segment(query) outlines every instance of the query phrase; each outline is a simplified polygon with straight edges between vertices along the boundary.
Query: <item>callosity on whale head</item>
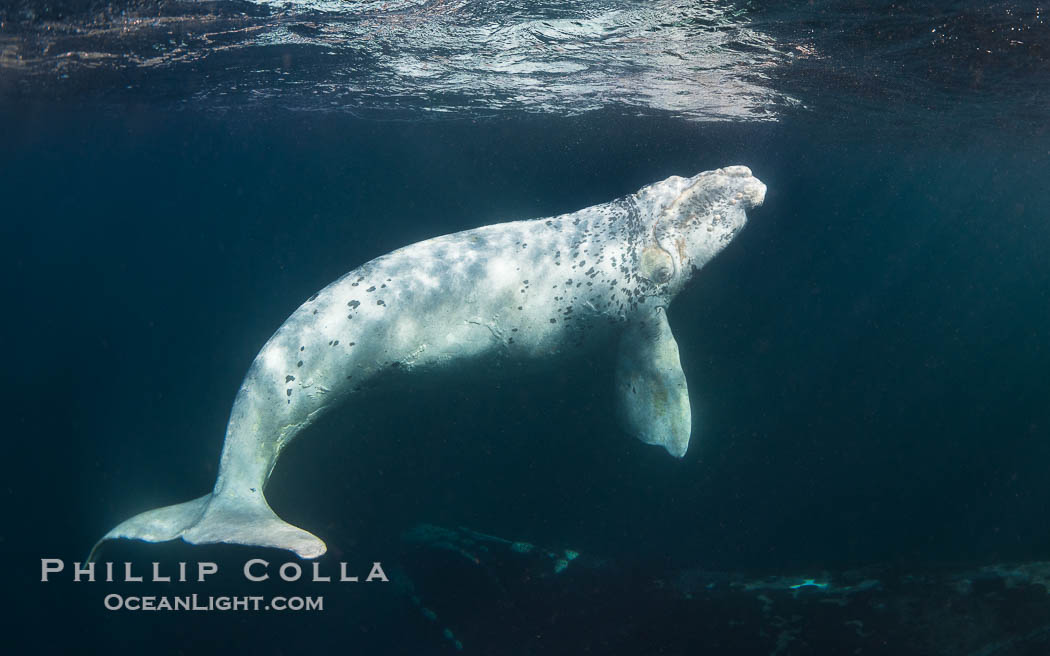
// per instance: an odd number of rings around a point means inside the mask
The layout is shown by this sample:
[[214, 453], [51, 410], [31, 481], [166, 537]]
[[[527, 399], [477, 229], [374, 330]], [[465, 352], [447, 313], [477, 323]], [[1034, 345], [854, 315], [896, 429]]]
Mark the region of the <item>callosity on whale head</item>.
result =
[[731, 166], [704, 172], [690, 178], [675, 176], [642, 188], [636, 195], [639, 208], [652, 225], [652, 244], [643, 251], [640, 263], [641, 275], [658, 284], [666, 283], [670, 298], [675, 295], [694, 273], [721, 251], [747, 223], [746, 211], [762, 205], [767, 187], [744, 166]]

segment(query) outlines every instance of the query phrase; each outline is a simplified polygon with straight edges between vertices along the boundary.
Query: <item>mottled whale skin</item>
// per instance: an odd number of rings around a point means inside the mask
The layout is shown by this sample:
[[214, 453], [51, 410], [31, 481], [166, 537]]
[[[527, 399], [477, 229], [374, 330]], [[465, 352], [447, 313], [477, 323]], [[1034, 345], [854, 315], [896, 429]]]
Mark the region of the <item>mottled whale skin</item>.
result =
[[352, 399], [364, 383], [391, 372], [489, 367], [503, 363], [544, 360], [555, 366], [570, 350], [616, 347], [615, 385], [620, 418], [626, 430], [647, 443], [662, 445], [676, 458], [685, 455], [691, 432], [691, 409], [677, 346], [666, 318], [666, 307], [691, 276], [727, 245], [746, 223], [746, 211], [763, 203], [766, 187], [744, 166], [731, 166], [685, 178], [675, 176], [647, 186], [627, 197], [556, 217], [491, 225], [415, 243], [368, 262], [313, 295], [289, 317], [257, 354], [236, 397], [228, 424], [218, 477], [212, 492], [193, 501], [146, 511], [120, 524], [98, 541], [121, 538], [158, 542], [179, 538], [194, 544], [223, 542], [289, 549], [304, 558], [316, 558], [327, 551], [323, 540], [278, 518], [264, 498], [264, 488], [283, 448], [327, 409]]

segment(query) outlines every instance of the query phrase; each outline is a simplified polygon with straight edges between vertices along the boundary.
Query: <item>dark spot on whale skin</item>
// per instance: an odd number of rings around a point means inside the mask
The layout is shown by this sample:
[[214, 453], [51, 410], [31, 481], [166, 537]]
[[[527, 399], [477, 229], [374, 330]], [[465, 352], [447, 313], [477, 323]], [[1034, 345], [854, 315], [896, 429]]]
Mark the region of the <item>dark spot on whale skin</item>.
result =
[[355, 309], [360, 306], [360, 302], [356, 300], [352, 300], [346, 304], [352, 309]]
[[304, 345], [302, 346], [300, 346], [300, 351], [304, 351], [305, 347]]
[[554, 324], [556, 323], [556, 319], [554, 318], [552, 318], [548, 321], [552, 324]]
[[315, 293], [307, 299], [307, 302], [311, 302], [317, 299], [319, 295], [319, 293]]
[[297, 362], [297, 367], [302, 367], [303, 363], [303, 361], [301, 360]]
[[348, 346], [352, 346], [351, 347], [355, 345], [357, 343], [355, 342], [349, 342]]
[[289, 387], [286, 391], [286, 394], [289, 398], [292, 394], [292, 389], [290, 388]]
[[386, 305], [384, 301], [382, 299], [378, 299], [380, 300], [377, 300], [377, 305], [381, 306], [385, 306]]
[[522, 310], [523, 308], [523, 306], [518, 306], [517, 308], [518, 310]]
[[353, 281], [352, 286], [358, 286], [359, 284], [358, 282], [354, 282]]
[[295, 377], [291, 375], [286, 375], [285, 382], [291, 382], [295, 380]]
[[386, 288], [387, 286], [384, 282], [382, 285], [381, 283], [381, 288]]
[[319, 312], [316, 310], [315, 310], [311, 313], [314, 315], [315, 315]]
[[376, 288], [374, 285], [366, 289], [366, 292], [374, 292]]
[[333, 341], [332, 346], [336, 346], [339, 344], [339, 340], [337, 339]]

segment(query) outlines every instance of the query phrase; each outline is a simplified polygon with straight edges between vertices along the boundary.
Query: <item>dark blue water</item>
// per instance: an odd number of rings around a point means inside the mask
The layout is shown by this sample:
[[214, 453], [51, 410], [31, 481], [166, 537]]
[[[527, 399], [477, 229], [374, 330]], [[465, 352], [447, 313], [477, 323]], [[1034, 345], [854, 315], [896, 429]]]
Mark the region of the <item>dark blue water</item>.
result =
[[[746, 229], [672, 305], [670, 312], [696, 412], [692, 447], [682, 462], [627, 437], [613, 421], [612, 362], [492, 384], [477, 382], [376, 400], [373, 409], [337, 411], [301, 437], [276, 470], [267, 494], [279, 515], [326, 538], [332, 561], [396, 563], [400, 533], [418, 522], [460, 527], [609, 558], [642, 579], [670, 569], [706, 568], [756, 572], [839, 570], [875, 564], [904, 568], [1050, 559], [1050, 375], [1050, 216], [1047, 27], [1043, 11], [1018, 3], [895, 4], [870, 2], [640, 5], [629, 3], [378, 3], [349, 8], [238, 3], [106, 2], [16, 2], [0, 10], [0, 191], [5, 291], [7, 524], [0, 532], [17, 645], [40, 652], [82, 651], [295, 653], [318, 649], [379, 653], [443, 653], [451, 647], [394, 586], [300, 585], [295, 594], [325, 594], [324, 614], [116, 613], [102, 609], [103, 595], [135, 584], [39, 583], [40, 558], [82, 559], [100, 534], [139, 510], [193, 498], [211, 489], [232, 397], [258, 348], [304, 298], [361, 263], [405, 244], [477, 225], [564, 213], [630, 193], [649, 182], [735, 163], [747, 164], [770, 190]], [[259, 549], [126, 544], [113, 546], [105, 561], [220, 561], [223, 580], [201, 586], [145, 583], [156, 594], [225, 593], [244, 588], [238, 567]], [[561, 626], [535, 645], [507, 644], [500, 653], [566, 653], [558, 645], [581, 643], [572, 626]], [[616, 653], [616, 642], [594, 639], [596, 653]], [[287, 594], [290, 586], [262, 584], [269, 594]]]

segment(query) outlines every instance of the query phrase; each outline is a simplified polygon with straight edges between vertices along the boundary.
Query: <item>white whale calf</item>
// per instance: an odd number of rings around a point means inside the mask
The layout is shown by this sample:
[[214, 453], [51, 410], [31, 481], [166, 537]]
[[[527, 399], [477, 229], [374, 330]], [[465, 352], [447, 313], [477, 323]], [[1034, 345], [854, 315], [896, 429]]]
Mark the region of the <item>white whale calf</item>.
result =
[[372, 260], [314, 294], [287, 319], [256, 356], [234, 401], [214, 491], [196, 500], [143, 512], [116, 526], [99, 541], [121, 538], [158, 542], [180, 538], [192, 544], [231, 543], [289, 549], [305, 559], [325, 554], [326, 544], [313, 534], [280, 520], [264, 498], [264, 488], [283, 448], [327, 409], [352, 399], [364, 383], [388, 374], [542, 361], [555, 366], [573, 351], [618, 346], [615, 386], [620, 417], [628, 432], [681, 458], [686, 453], [691, 431], [691, 414], [686, 381], [664, 309], [691, 276], [728, 244], [746, 222], [746, 211], [763, 203], [766, 187], [744, 166], [731, 166], [685, 178], [676, 176], [647, 186], [627, 197], [557, 217], [492, 225], [422, 241]]

